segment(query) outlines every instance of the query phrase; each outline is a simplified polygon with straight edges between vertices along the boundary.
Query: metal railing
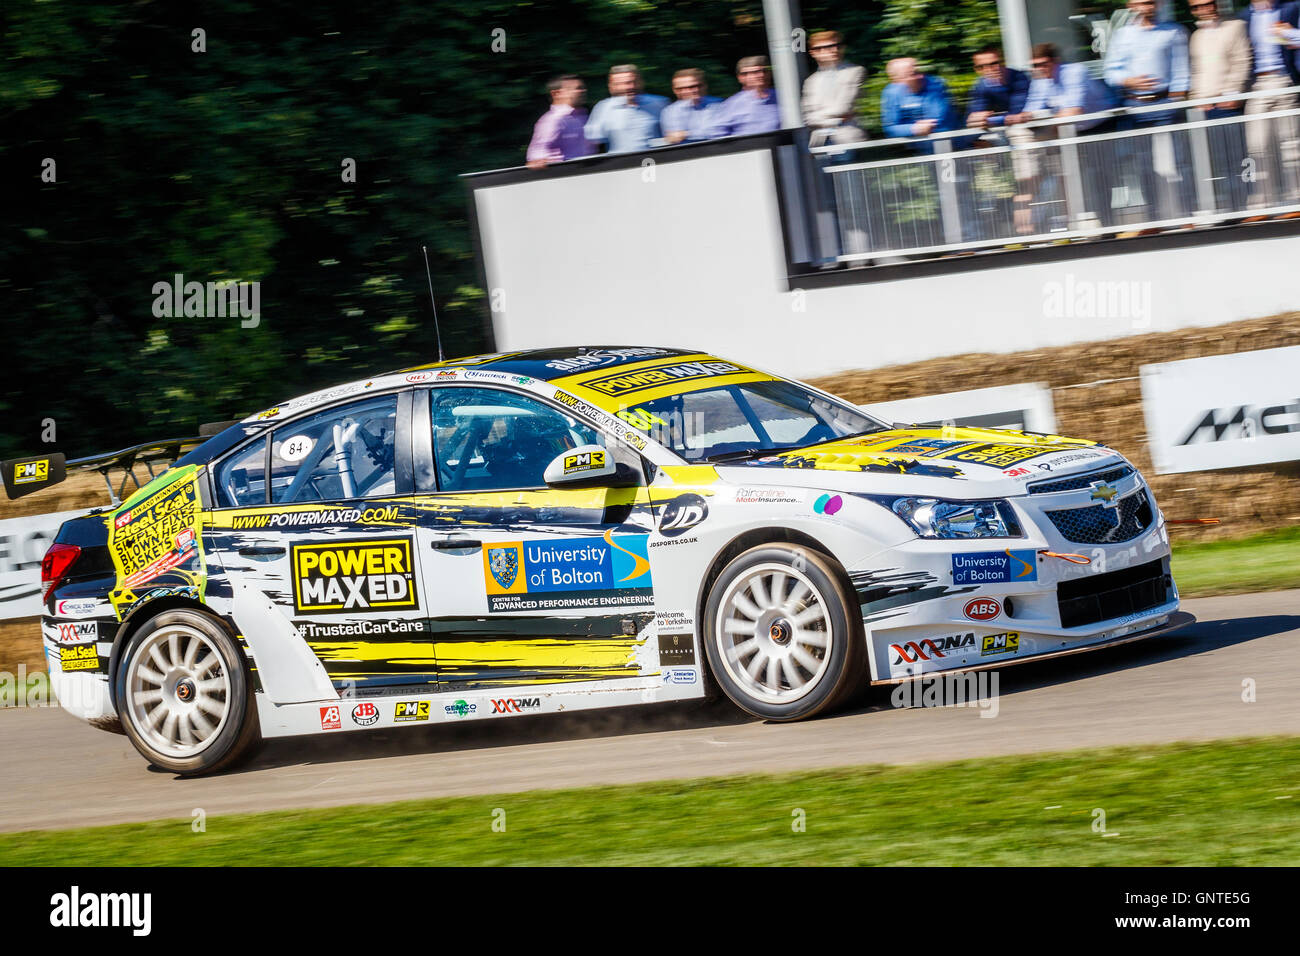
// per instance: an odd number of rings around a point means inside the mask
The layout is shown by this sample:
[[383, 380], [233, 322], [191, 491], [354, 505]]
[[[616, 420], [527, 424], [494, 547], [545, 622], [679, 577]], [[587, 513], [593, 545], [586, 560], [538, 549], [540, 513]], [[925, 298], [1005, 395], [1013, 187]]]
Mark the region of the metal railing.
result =
[[[1238, 115], [1206, 116], [1217, 103], [1296, 98], [1300, 86], [1191, 101], [1173, 101], [1062, 118], [1050, 117], [997, 130], [966, 129], [917, 138], [881, 140], [811, 149], [823, 174], [827, 206], [833, 211], [838, 250], [826, 250], [825, 259], [851, 263], [906, 257], [921, 257], [1203, 225], [1300, 211], [1300, 108], [1257, 110]], [[858, 160], [872, 151], [901, 149], [909, 153], [878, 160]]]

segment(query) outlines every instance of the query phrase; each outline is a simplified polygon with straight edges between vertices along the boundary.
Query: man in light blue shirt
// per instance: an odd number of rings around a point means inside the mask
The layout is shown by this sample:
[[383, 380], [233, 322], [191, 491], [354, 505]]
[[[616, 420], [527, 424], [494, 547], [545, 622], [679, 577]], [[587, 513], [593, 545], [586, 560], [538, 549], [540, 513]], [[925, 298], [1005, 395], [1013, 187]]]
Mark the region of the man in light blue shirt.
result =
[[737, 64], [737, 77], [743, 89], [717, 106], [711, 136], [718, 137], [752, 134], [780, 129], [781, 123], [776, 94], [771, 85], [771, 74], [766, 56], [743, 57]]
[[593, 110], [584, 130], [585, 138], [593, 144], [605, 144], [609, 153], [621, 153], [648, 150], [661, 135], [660, 116], [668, 101], [665, 97], [642, 92], [643, 84], [639, 69], [634, 65], [624, 64], [611, 67], [608, 80], [610, 97], [599, 102]]
[[660, 118], [660, 122], [666, 145], [673, 145], [684, 142], [698, 142], [708, 139], [714, 122], [714, 107], [721, 102], [719, 98], [707, 95], [707, 86], [703, 69], [689, 68], [675, 72], [672, 81], [672, 90], [677, 99], [664, 108]]
[[[1104, 70], [1106, 82], [1123, 94], [1126, 105], [1136, 106], [1185, 97], [1191, 83], [1187, 32], [1181, 25], [1169, 22], [1155, 22], [1156, 0], [1130, 0], [1129, 7], [1135, 17], [1118, 30], [1108, 46]], [[1162, 114], [1161, 122], [1171, 122], [1172, 114]]]
[[[1059, 49], [1054, 44], [1044, 43], [1035, 46], [1032, 59], [1033, 77], [1022, 115], [1007, 118], [1007, 124], [1026, 122], [1045, 110], [1058, 117], [1098, 113], [1111, 109], [1115, 104], [1109, 91], [1101, 80], [1093, 76], [1087, 63], [1061, 63]], [[1075, 126], [1077, 132], [1091, 129], [1107, 121], [1105, 116], [1081, 122]]]

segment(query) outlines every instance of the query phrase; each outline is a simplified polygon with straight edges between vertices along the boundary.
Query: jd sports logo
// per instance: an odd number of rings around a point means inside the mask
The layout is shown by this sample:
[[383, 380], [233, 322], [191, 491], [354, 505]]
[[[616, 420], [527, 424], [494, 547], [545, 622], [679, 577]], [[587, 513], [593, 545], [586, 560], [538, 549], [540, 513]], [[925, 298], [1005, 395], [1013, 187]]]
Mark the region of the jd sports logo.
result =
[[1275, 435], [1300, 432], [1300, 399], [1290, 404], [1267, 406], [1241, 406], [1234, 408], [1206, 410], [1196, 421], [1178, 444], [1183, 446], [1199, 442], [1217, 442], [1229, 440], [1247, 439], [1260, 435]]
[[351, 541], [295, 545], [292, 549], [295, 608], [300, 613], [354, 613], [374, 610], [415, 609], [419, 607], [418, 593], [414, 578], [412, 543], [410, 537], [370, 542]]

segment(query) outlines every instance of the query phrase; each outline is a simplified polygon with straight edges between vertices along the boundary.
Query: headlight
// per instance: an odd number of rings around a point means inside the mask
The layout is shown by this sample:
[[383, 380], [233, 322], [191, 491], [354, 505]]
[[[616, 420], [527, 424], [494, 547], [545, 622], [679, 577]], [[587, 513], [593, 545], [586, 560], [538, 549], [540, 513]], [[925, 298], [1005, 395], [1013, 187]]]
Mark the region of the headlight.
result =
[[907, 496], [873, 496], [866, 496], [891, 511], [906, 523], [920, 537], [934, 539], [1023, 537], [1022, 532], [1010, 504], [1004, 500], [958, 501]]

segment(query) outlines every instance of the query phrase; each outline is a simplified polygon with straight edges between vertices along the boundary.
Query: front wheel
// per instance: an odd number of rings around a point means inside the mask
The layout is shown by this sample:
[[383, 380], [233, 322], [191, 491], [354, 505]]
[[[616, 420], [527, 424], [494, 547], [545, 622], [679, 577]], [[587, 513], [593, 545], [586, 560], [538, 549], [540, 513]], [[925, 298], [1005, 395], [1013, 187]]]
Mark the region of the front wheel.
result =
[[260, 739], [256, 709], [243, 654], [225, 626], [205, 613], [189, 609], [167, 610], [143, 624], [130, 638], [116, 674], [116, 704], [122, 727], [137, 749], [154, 765], [185, 776], [210, 772], [232, 764]]
[[778, 721], [792, 721], [811, 717], [841, 703], [861, 687], [866, 657], [865, 642], [855, 609], [827, 559], [813, 550], [786, 544], [769, 544], [748, 550], [728, 564], [710, 591], [705, 612], [705, 646], [712, 673], [728, 698], [752, 715]]

